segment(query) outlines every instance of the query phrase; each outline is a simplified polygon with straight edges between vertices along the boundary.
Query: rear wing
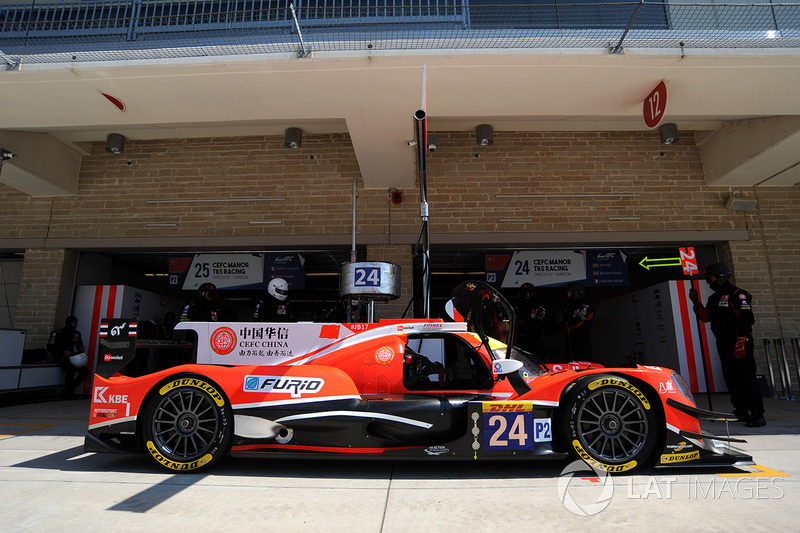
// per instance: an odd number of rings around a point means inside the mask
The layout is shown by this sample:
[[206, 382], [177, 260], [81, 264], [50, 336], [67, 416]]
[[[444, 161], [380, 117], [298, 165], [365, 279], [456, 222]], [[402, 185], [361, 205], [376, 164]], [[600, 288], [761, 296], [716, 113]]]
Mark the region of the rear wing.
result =
[[95, 363], [95, 373], [104, 378], [108, 378], [120, 371], [123, 367], [134, 359], [135, 355], [137, 327], [137, 321], [128, 319], [102, 319], [100, 325], [97, 359]]

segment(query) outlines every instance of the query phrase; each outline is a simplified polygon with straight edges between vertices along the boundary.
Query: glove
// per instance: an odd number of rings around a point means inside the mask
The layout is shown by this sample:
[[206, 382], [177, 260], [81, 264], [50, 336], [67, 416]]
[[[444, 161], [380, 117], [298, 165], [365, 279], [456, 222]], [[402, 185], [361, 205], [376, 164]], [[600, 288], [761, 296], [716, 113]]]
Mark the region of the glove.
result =
[[694, 303], [698, 303], [699, 297], [698, 293], [696, 289], [693, 288], [689, 290], [688, 296], [690, 300]]
[[746, 355], [746, 343], [748, 338], [744, 336], [737, 336], [734, 352], [734, 354], [737, 359], [743, 359]]

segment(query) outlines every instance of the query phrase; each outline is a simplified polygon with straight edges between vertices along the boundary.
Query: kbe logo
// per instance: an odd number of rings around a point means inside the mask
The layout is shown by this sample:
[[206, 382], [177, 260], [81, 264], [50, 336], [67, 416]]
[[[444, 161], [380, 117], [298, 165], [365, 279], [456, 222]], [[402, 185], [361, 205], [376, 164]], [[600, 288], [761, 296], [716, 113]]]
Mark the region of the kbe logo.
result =
[[128, 395], [113, 394], [105, 395], [110, 387], [98, 387], [100, 386], [94, 388], [93, 403], [106, 403], [113, 404], [128, 403]]

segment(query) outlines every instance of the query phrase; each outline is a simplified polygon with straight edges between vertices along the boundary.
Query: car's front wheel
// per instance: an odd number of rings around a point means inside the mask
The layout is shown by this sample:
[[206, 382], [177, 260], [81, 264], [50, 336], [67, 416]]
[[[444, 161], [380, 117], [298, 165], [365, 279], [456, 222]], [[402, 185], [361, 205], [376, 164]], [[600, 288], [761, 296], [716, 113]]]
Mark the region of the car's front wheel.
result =
[[640, 388], [623, 377], [602, 374], [582, 379], [567, 396], [565, 406], [567, 410], [562, 431], [571, 451], [590, 465], [607, 470], [612, 473], [629, 472], [647, 463], [652, 457], [658, 437], [656, 408]]
[[145, 407], [143, 419], [144, 443], [148, 453], [158, 464], [167, 469], [180, 472], [195, 471], [209, 467], [228, 454], [233, 438], [233, 415], [230, 403], [218, 386], [203, 376], [190, 374], [176, 375], [161, 383]]

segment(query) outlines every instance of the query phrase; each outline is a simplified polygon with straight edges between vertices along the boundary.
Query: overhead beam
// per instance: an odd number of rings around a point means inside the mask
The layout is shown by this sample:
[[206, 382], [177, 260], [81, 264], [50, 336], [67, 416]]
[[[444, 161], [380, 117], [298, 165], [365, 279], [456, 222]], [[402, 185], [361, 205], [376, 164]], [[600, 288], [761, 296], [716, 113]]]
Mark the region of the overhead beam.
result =
[[70, 196], [77, 194], [77, 190], [81, 161], [81, 153], [74, 148], [66, 145], [50, 135], [42, 133], [0, 131], [0, 147], [15, 153], [17, 157], [3, 162], [0, 168], [0, 183], [4, 184], [34, 197]]
[[729, 122], [700, 142], [701, 155], [708, 185], [739, 186], [768, 185], [768, 186], [793, 185], [800, 182], [800, 116], [783, 116]]

